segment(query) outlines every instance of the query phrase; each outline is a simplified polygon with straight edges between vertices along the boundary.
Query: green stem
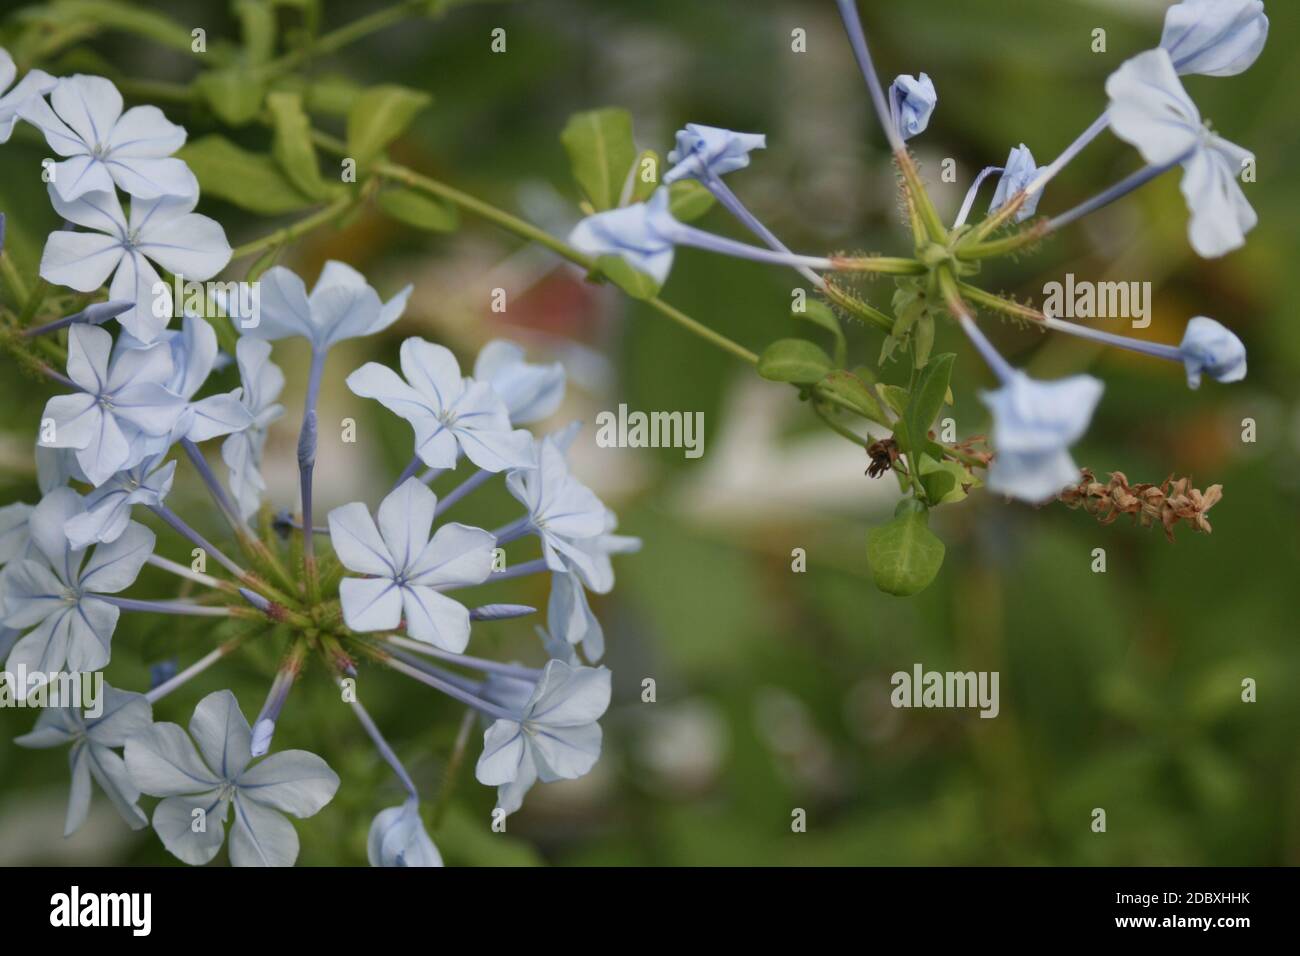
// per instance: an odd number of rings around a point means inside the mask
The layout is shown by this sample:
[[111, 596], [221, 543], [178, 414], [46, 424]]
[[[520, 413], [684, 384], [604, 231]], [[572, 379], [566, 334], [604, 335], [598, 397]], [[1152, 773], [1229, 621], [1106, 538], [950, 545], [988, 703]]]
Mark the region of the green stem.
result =
[[999, 311], [1019, 320], [1043, 324], [1047, 318], [1040, 311], [988, 292], [970, 284], [958, 281], [958, 288], [965, 298], [980, 305]]
[[425, 5], [424, 0], [405, 0], [393, 6], [375, 11], [319, 37], [308, 47], [294, 51], [272, 61], [261, 68], [269, 76], [277, 76], [294, 69], [310, 58], [335, 52], [374, 33], [394, 25], [415, 14]]
[[857, 445], [864, 448], [868, 447], [871, 443], [869, 439], [865, 439], [846, 427], [837, 422], [827, 414], [820, 402], [814, 401], [812, 406], [815, 413], [825, 425], [843, 437]]
[[[595, 260], [528, 222], [458, 189], [390, 162], [382, 161], [375, 165], [376, 174], [411, 188], [442, 198], [495, 224], [507, 231], [543, 246], [565, 259], [589, 271], [596, 267]], [[757, 364], [758, 355], [724, 335], [704, 325], [658, 297], [645, 300], [646, 305], [702, 339], [750, 364]], [[342, 143], [323, 134], [313, 134], [313, 140], [324, 149], [335, 152], [345, 149]]]
[[894, 320], [886, 314], [841, 288], [833, 282], [825, 282], [823, 292], [830, 301], [866, 324], [874, 326], [887, 334], [893, 334]]
[[906, 192], [914, 205], [915, 210], [931, 241], [946, 245], [948, 238], [948, 232], [930, 198], [913, 159], [905, 149], [895, 154], [895, 159], [904, 179]]
[[[489, 221], [512, 233], [541, 245], [589, 271], [595, 268], [595, 260], [528, 222], [460, 190], [390, 162], [382, 161], [375, 165], [375, 172], [386, 178], [394, 180], [408, 187], [440, 197]], [[314, 135], [315, 140], [324, 147], [336, 152], [345, 147], [336, 140]]]
[[953, 251], [958, 258], [965, 260], [974, 260], [1001, 257], [1011, 254], [1042, 239], [1047, 233], [1048, 220], [1041, 219], [1029, 227], [1002, 239], [987, 242], [969, 241], [969, 236], [957, 244]]
[[8, 287], [15, 301], [15, 306], [21, 308], [28, 300], [26, 285], [21, 275], [8, 252], [4, 251], [0, 253], [0, 274]]
[[28, 326], [43, 302], [49, 290], [49, 283], [42, 277], [27, 299], [19, 318], [19, 324], [24, 327]]
[[232, 260], [248, 256], [272, 247], [289, 243], [316, 229], [342, 216], [357, 199], [351, 194], [344, 194], [315, 213], [302, 219], [295, 223], [235, 248], [232, 252]]
[[450, 803], [468, 747], [469, 740], [477, 715], [473, 708], [467, 708], [459, 726], [452, 752], [433, 808], [431, 822], [432, 827], [436, 832]]
[[925, 274], [928, 270], [925, 264], [915, 259], [909, 258], [874, 256], [864, 257], [831, 257], [832, 270], [839, 272], [862, 272], [909, 276]]

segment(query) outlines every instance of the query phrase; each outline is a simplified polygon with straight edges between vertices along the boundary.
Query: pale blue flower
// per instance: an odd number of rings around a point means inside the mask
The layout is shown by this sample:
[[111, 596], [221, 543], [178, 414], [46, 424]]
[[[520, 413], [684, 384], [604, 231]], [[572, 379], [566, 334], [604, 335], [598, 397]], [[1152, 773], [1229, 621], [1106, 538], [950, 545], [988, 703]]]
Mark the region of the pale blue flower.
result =
[[1043, 324], [1048, 328], [1078, 337], [1182, 364], [1186, 369], [1189, 388], [1198, 388], [1203, 374], [1208, 374], [1217, 381], [1227, 383], [1242, 380], [1246, 374], [1246, 348], [1236, 335], [1214, 320], [1204, 317], [1193, 318], [1188, 324], [1181, 345], [1177, 347], [1161, 343], [1132, 338], [1059, 319], [1046, 314]]
[[667, 279], [675, 255], [675, 237], [680, 224], [669, 212], [669, 191], [662, 188], [655, 191], [649, 201], [595, 214], [580, 221], [568, 236], [569, 245], [590, 256], [617, 255], [661, 284]]
[[48, 236], [40, 264], [40, 275], [49, 282], [87, 293], [100, 289], [111, 274], [110, 299], [131, 301], [135, 304], [116, 318], [134, 338], [145, 344], [152, 343], [169, 323], [173, 312], [172, 292], [152, 263], [188, 280], [206, 280], [220, 272], [230, 260], [231, 249], [221, 225], [209, 217], [192, 212], [199, 196], [135, 199], [127, 217], [115, 192], [94, 192], [66, 201], [50, 186], [50, 199], [58, 215], [93, 232], [58, 230]]
[[981, 393], [981, 399], [992, 411], [994, 417], [992, 440], [995, 457], [988, 473], [987, 484], [991, 491], [1036, 504], [1050, 500], [1067, 486], [1078, 482], [1080, 473], [1068, 450], [1085, 432], [1104, 388], [1103, 383], [1091, 376], [1081, 375], [1051, 382], [1035, 381], [1020, 371], [1012, 371], [997, 391]]
[[115, 808], [132, 829], [138, 830], [148, 825], [148, 819], [138, 805], [140, 792], [130, 778], [123, 758], [116, 752], [132, 736], [147, 729], [152, 723], [152, 707], [144, 695], [115, 689], [104, 683], [102, 715], [96, 718], [88, 718], [76, 707], [52, 707], [41, 713], [32, 731], [14, 739], [17, 745], [35, 750], [71, 745], [68, 759], [71, 773], [71, 788], [65, 823], [64, 837], [72, 835], [86, 820], [90, 804], [92, 778], [109, 797]]
[[591, 609], [581, 577], [576, 571], [553, 571], [547, 609], [547, 623], [550, 633], [563, 640], [570, 647], [581, 645], [588, 660], [595, 662], [603, 657], [605, 646], [603, 627]]
[[[614, 572], [610, 558], [612, 554], [633, 553], [641, 549], [640, 538], [613, 534], [617, 526], [617, 515], [606, 509], [604, 531], [592, 537], [570, 539], [568, 553], [560, 553], [560, 558], [570, 570], [553, 572], [548, 613], [548, 626], [552, 633], [575, 645], [581, 643], [587, 659], [594, 662], [600, 660], [604, 652], [603, 628], [589, 607], [584, 588], [599, 594], [609, 593], [614, 587]], [[582, 557], [572, 557], [575, 552]]]
[[534, 468], [509, 472], [507, 479], [507, 490], [527, 508], [528, 530], [540, 536], [547, 565], [553, 571], [577, 571], [590, 580], [600, 579], [603, 568], [601, 557], [580, 545], [580, 540], [596, 538], [607, 530], [607, 508], [591, 490], [571, 475], [563, 454], [552, 436], [538, 443]]
[[[205, 319], [187, 314], [183, 317], [181, 330], [165, 330], [160, 337], [170, 347], [173, 363], [173, 376], [167, 388], [185, 399], [187, 404], [166, 442], [166, 447], [183, 438], [197, 443], [243, 430], [253, 425], [253, 417], [241, 400], [241, 389], [194, 399], [215, 368], [219, 353], [216, 332]], [[127, 335], [122, 335], [117, 344], [118, 349], [138, 347]]]
[[497, 806], [509, 814], [520, 808], [523, 797], [535, 781], [552, 782], [562, 779], [575, 779], [589, 772], [600, 756], [602, 733], [598, 720], [608, 708], [611, 694], [610, 673], [606, 668], [573, 667], [560, 660], [550, 660], [517, 719], [498, 718], [485, 732], [483, 751], [476, 767], [476, 778], [483, 784], [498, 787]]
[[[791, 267], [817, 282], [821, 281], [811, 270], [833, 268], [830, 258], [792, 254], [751, 216], [744, 214], [737, 203], [728, 203], [743, 220], [773, 247], [760, 248], [710, 233], [679, 222], [671, 214], [669, 189], [660, 186], [648, 201], [590, 216], [581, 221], [569, 235], [570, 245], [591, 256], [618, 255], [629, 264], [662, 284], [671, 269], [675, 245], [687, 245], [724, 255]], [[719, 181], [713, 181], [712, 186], [715, 196], [729, 195]]]
[[1167, 10], [1160, 46], [1169, 53], [1174, 67], [1180, 75], [1199, 74], [1215, 76], [1229, 76], [1238, 74], [1249, 68], [1261, 53], [1268, 36], [1269, 24], [1262, 0], [1183, 0]]
[[363, 503], [355, 502], [336, 508], [328, 514], [331, 544], [344, 567], [370, 577], [343, 579], [340, 583], [340, 599], [346, 624], [355, 631], [394, 630], [404, 623], [408, 636], [457, 654], [465, 650], [470, 634], [470, 612], [458, 602], [440, 593], [440, 589], [480, 584], [489, 578], [496, 541], [490, 532], [457, 523], [445, 524], [429, 539], [438, 499], [418, 478], [409, 478], [380, 503], [376, 521]]
[[918, 135], [926, 129], [937, 103], [937, 93], [933, 83], [926, 73], [921, 73], [919, 78], [908, 75], [899, 75], [890, 86], [888, 93], [891, 118], [900, 136], [905, 141]]
[[1185, 365], [1189, 387], [1198, 388], [1203, 374], [1207, 374], [1217, 381], [1223, 383], [1237, 382], [1245, 378], [1247, 369], [1247, 359], [1245, 346], [1235, 334], [1214, 320], [1200, 315], [1190, 320], [1179, 349]]
[[528, 431], [512, 429], [508, 409], [490, 384], [462, 377], [456, 358], [447, 348], [418, 338], [407, 338], [400, 347], [400, 363], [405, 380], [386, 366], [371, 361], [355, 371], [345, 380], [350, 390], [362, 397], [373, 398], [412, 425], [415, 433], [415, 453], [431, 468], [453, 468], [461, 451], [478, 467], [490, 472], [532, 466], [533, 437]]
[[245, 314], [238, 309], [245, 303], [225, 302], [227, 313], [243, 335], [261, 339], [274, 340], [295, 336], [306, 338], [316, 353], [323, 353], [338, 341], [377, 333], [392, 325], [404, 311], [413, 287], [408, 285], [385, 303], [358, 271], [342, 262], [329, 260], [309, 295], [302, 278], [286, 268], [277, 266], [266, 271], [260, 278], [260, 301], [257, 315]]
[[49, 104], [40, 96], [28, 98], [19, 110], [19, 116], [42, 131], [50, 148], [65, 159], [52, 167], [51, 184], [62, 199], [70, 201], [92, 192], [113, 192], [116, 187], [139, 199], [156, 199], [163, 196], [197, 198], [199, 184], [187, 164], [171, 155], [185, 143], [185, 129], [169, 122], [156, 106], [138, 106], [124, 112], [122, 96], [112, 82], [102, 77], [79, 74], [60, 79], [49, 93]]
[[686, 178], [703, 181], [747, 167], [750, 161], [749, 153], [753, 150], [766, 148], [766, 138], [764, 134], [743, 133], [689, 122], [676, 136], [676, 148], [669, 152], [667, 159], [672, 166], [660, 179], [665, 186]]
[[70, 546], [65, 528], [85, 508], [80, 497], [70, 488], [58, 488], [46, 495], [30, 515], [29, 530], [41, 559], [28, 558], [9, 564], [0, 576], [0, 593], [4, 594], [5, 626], [29, 632], [14, 645], [6, 666], [11, 672], [24, 665], [29, 674], [68, 671], [88, 672], [102, 669], [111, 659], [111, 640], [120, 613], [119, 608], [95, 595], [120, 593], [132, 584], [154, 549], [155, 535], [147, 528], [132, 521], [114, 542], [97, 546], [90, 552]]
[[419, 813], [418, 799], [412, 796], [401, 805], [385, 809], [376, 816], [370, 828], [367, 844], [367, 854], [370, 865], [377, 867], [442, 867], [443, 862], [439, 852], [425, 829]]
[[564, 367], [558, 362], [547, 365], [527, 363], [523, 349], [513, 342], [497, 339], [489, 342], [480, 350], [474, 365], [473, 377], [476, 381], [488, 383], [505, 404], [511, 423], [518, 425], [532, 423], [546, 418], [555, 413], [563, 399], [566, 380]]
[[[58, 83], [57, 79], [40, 70], [31, 70], [11, 89], [0, 97], [0, 144], [6, 143], [10, 138], [20, 110], [31, 98], [40, 96], [48, 92]], [[17, 70], [11, 55], [4, 49], [0, 47], [0, 91], [8, 89], [16, 76]]]
[[339, 785], [339, 778], [319, 756], [298, 749], [272, 754], [251, 767], [250, 728], [232, 692], [225, 690], [212, 693], [198, 703], [187, 732], [175, 723], [158, 723], [126, 740], [125, 759], [130, 778], [142, 793], [163, 798], [153, 812], [152, 824], [167, 850], [184, 862], [198, 866], [213, 860], [224, 842], [229, 807], [235, 807], [228, 851], [233, 866], [292, 866], [300, 852], [297, 832], [284, 814], [306, 819], [330, 802]]
[[0, 508], [0, 568], [12, 561], [31, 556], [34, 548], [29, 531], [29, 520], [34, 506], [23, 502], [15, 502]]
[[151, 456], [132, 468], [119, 472], [87, 495], [84, 500], [85, 510], [68, 521], [66, 531], [70, 546], [75, 549], [83, 549], [95, 543], [105, 543], [117, 540], [128, 527], [133, 506], [157, 507], [161, 505], [171, 489], [176, 465], [174, 460], [162, 464], [160, 456]]
[[185, 400], [165, 387], [174, 374], [170, 350], [163, 345], [126, 351], [111, 359], [112, 336], [99, 327], [79, 325], [69, 328], [67, 375], [82, 391], [78, 393], [53, 397], [47, 403], [42, 418], [53, 422], [53, 435], [42, 435], [42, 443], [52, 448], [75, 448], [76, 459], [88, 481], [97, 487], [116, 473], [139, 463], [149, 452], [140, 436], [156, 438], [169, 435], [185, 408]]
[[1244, 245], [1246, 234], [1255, 226], [1258, 218], [1244, 194], [1238, 178], [1253, 155], [1216, 135], [1203, 123], [1199, 111], [1185, 91], [1166, 50], [1157, 48], [1130, 59], [1107, 80], [1106, 89], [1111, 101], [1109, 113], [1111, 127], [1118, 136], [1136, 147], [1150, 166], [1161, 169], [1180, 163], [1183, 167], [1182, 191], [1191, 212], [1189, 235], [1192, 246], [1199, 255], [1209, 258], [1221, 256]]
[[[1036, 177], [1038, 169], [1032, 153], [1026, 145], [1022, 144], [1011, 150], [990, 206], [989, 215], [993, 214], [1028, 186]], [[1030, 194], [1014, 218], [1014, 222], [1022, 222], [1034, 215], [1042, 196], [1041, 190]]]
[[276, 401], [285, 383], [284, 372], [270, 360], [271, 347], [268, 342], [244, 337], [236, 343], [236, 357], [242, 386], [239, 399], [253, 421], [248, 427], [232, 434], [222, 444], [221, 455], [229, 470], [229, 485], [242, 517], [246, 520], [256, 513], [266, 484], [260, 472], [261, 457], [270, 423], [284, 414], [284, 407]]

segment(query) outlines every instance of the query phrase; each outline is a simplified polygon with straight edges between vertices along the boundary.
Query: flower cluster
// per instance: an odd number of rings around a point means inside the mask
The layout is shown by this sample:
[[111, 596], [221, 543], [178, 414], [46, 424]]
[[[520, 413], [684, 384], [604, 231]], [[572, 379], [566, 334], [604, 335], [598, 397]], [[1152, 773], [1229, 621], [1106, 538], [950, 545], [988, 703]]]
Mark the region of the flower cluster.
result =
[[1194, 532], [1209, 533], [1213, 530], [1206, 513], [1223, 498], [1221, 485], [1212, 485], [1202, 491], [1194, 487], [1188, 478], [1170, 478], [1158, 486], [1150, 483], [1130, 484], [1126, 475], [1121, 472], [1112, 473], [1108, 482], [1100, 483], [1091, 471], [1084, 469], [1080, 483], [1060, 492], [1059, 499], [1069, 508], [1083, 510], [1096, 517], [1103, 526], [1112, 523], [1122, 515], [1130, 515], [1140, 527], [1162, 526], [1168, 539], [1173, 542], [1175, 528], [1184, 521]]
[[[299, 853], [298, 835], [287, 817], [311, 817], [331, 801], [340, 780], [320, 757], [304, 751], [269, 752], [290, 689], [313, 653], [328, 663], [350, 708], [407, 793], [405, 801], [376, 815], [367, 848], [372, 865], [442, 865], [422, 819], [417, 786], [358, 699], [359, 664], [370, 663], [401, 673], [472, 708], [486, 720], [478, 780], [498, 789], [498, 807], [512, 813], [534, 782], [576, 778], [588, 772], [601, 754], [600, 718], [610, 703], [610, 671], [599, 665], [605, 638], [586, 595], [613, 589], [612, 555], [637, 549], [639, 540], [614, 534], [617, 518], [570, 470], [565, 457], [578, 423], [540, 438], [524, 427], [555, 415], [566, 388], [562, 366], [531, 364], [517, 345], [497, 340], [483, 348], [469, 377], [449, 349], [413, 336], [400, 345], [400, 373], [371, 362], [347, 375], [347, 387], [411, 423], [413, 460], [375, 509], [360, 500], [332, 509], [322, 527], [312, 524], [318, 399], [330, 349], [340, 341], [381, 332], [402, 317], [411, 288], [384, 300], [354, 268], [331, 260], [309, 293], [301, 277], [281, 266], [262, 274], [255, 316], [241, 298], [214, 293], [203, 310], [178, 307], [155, 265], [178, 279], [206, 279], [221, 273], [233, 254], [220, 224], [195, 212], [199, 184], [176, 152], [186, 135], [153, 106], [124, 109], [121, 94], [106, 78], [78, 75], [57, 80], [34, 70], [0, 101], [0, 133], [6, 139], [18, 119], [34, 125], [62, 160], [48, 166], [50, 202], [69, 225], [47, 238], [39, 275], [51, 284], [110, 298], [69, 317], [11, 332], [67, 354], [64, 372], [37, 362], [46, 377], [66, 390], [45, 405], [36, 448], [42, 499], [0, 507], [0, 647], [9, 694], [41, 702], [61, 678], [107, 668], [122, 613], [214, 618], [234, 635], [180, 671], [161, 672], [142, 694], [106, 686], [95, 713], [66, 700], [48, 708], [18, 744], [35, 748], [71, 746], [72, 785], [65, 832], [72, 833], [86, 820], [93, 779], [133, 829], [151, 825], [166, 848], [185, 863], [206, 864], [227, 844], [233, 865], [292, 865]], [[525, 616], [535, 609], [515, 604], [467, 605], [452, 594], [482, 583], [540, 573], [552, 575], [542, 667], [467, 656], [473, 622]], [[272, 360], [273, 342], [291, 337], [307, 339], [312, 353], [298, 446], [302, 510], [272, 520], [261, 465], [268, 429], [286, 411], [278, 402], [286, 377]], [[230, 690], [201, 699], [187, 727], [153, 720], [159, 702], [252, 639], [280, 647], [283, 658], [260, 712], [251, 723]], [[236, 550], [215, 545], [167, 505], [178, 467], [172, 451], [182, 451], [231, 530]], [[457, 502], [498, 475], [524, 513], [495, 532], [444, 519]], [[161, 599], [124, 596], [147, 565], [183, 580], [199, 596]], [[136, 520], [148, 513], [199, 559], [181, 565], [158, 553], [155, 531]], [[540, 557], [507, 563], [506, 546], [536, 536]], [[213, 391], [211, 375], [234, 363], [240, 383], [232, 392]], [[225, 481], [208, 464], [201, 444], [220, 437]], [[437, 493], [431, 487], [468, 460], [471, 474]], [[0, 89], [13, 80], [13, 61], [0, 49]], [[149, 815], [140, 805], [144, 796], [161, 798]], [[116, 337], [101, 325], [112, 318], [122, 326]]]
[[[1083, 436], [1103, 393], [1103, 382], [1085, 374], [1054, 382], [1035, 381], [1005, 362], [975, 323], [975, 307], [1003, 312], [1046, 328], [1184, 364], [1193, 389], [1205, 374], [1223, 383], [1241, 380], [1246, 372], [1245, 348], [1238, 337], [1210, 317], [1194, 317], [1179, 347], [1135, 340], [1071, 323], [980, 290], [967, 282], [983, 259], [1014, 253], [1173, 169], [1181, 169], [1191, 247], [1203, 257], [1219, 257], [1241, 247], [1257, 219], [1239, 183], [1253, 168], [1253, 156], [1211, 131], [1179, 79], [1185, 75], [1231, 76], [1248, 69], [1262, 52], [1269, 25], [1261, 0], [1183, 0], [1169, 9], [1159, 47], [1127, 60], [1104, 84], [1110, 104], [1100, 117], [1052, 163], [1040, 168], [1025, 143], [1013, 147], [1003, 165], [986, 167], [974, 180], [953, 226], [940, 222], [904, 142], [927, 130], [939, 98], [928, 74], [898, 76], [886, 90], [877, 76], [854, 0], [837, 0], [848, 36], [904, 184], [904, 196], [916, 241], [915, 259], [821, 257], [792, 254], [726, 185], [723, 177], [749, 166], [752, 151], [766, 147], [766, 137], [689, 123], [678, 135], [659, 189], [648, 200], [588, 216], [571, 232], [570, 243], [592, 257], [617, 256], [660, 283], [667, 279], [677, 247], [687, 246], [794, 268], [843, 313], [889, 332], [885, 355], [900, 341], [912, 341], [916, 372], [926, 368], [935, 313], [956, 320], [997, 377], [1000, 387], [981, 396], [993, 415], [993, 458], [986, 481], [991, 490], [1032, 503], [1048, 502], [1080, 476], [1069, 449]], [[999, 238], [998, 232], [1033, 219], [1047, 183], [1106, 129], [1137, 149], [1147, 166], [1078, 207]], [[685, 225], [672, 215], [667, 187], [683, 178], [697, 181], [763, 243], [750, 246]], [[894, 318], [856, 298], [838, 277], [857, 272], [899, 275]], [[980, 464], [912, 434], [909, 447], [922, 466], [940, 467], [941, 460], [964, 466]], [[855, 376], [840, 368], [834, 381], [786, 379], [844, 408], [841, 385]], [[881, 424], [895, 424], [874, 399], [858, 397], [876, 383], [864, 381], [850, 405]], [[990, 178], [997, 184], [983, 222], [966, 224], [982, 186]], [[925, 467], [916, 467], [910, 477], [918, 484]]]

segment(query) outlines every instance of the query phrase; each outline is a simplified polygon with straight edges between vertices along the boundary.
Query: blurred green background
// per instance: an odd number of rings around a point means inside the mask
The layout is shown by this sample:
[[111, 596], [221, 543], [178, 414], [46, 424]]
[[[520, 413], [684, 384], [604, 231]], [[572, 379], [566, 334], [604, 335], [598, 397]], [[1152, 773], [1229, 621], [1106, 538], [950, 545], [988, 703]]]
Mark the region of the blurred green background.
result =
[[[354, 499], [376, 502], [409, 457], [409, 427], [343, 388], [343, 375], [367, 359], [394, 362], [401, 338], [418, 334], [453, 346], [467, 369], [482, 342], [507, 335], [570, 369], [570, 395], [555, 422], [586, 418], [573, 466], [621, 515], [621, 530], [644, 538], [643, 553], [618, 559], [616, 591], [593, 601], [607, 633], [615, 689], [601, 762], [584, 780], [535, 788], [503, 836], [488, 830], [493, 793], [472, 780], [475, 739], [434, 836], [449, 864], [1300, 864], [1298, 497], [1300, 493], [1300, 288], [1295, 275], [1300, 10], [1268, 0], [1273, 34], [1259, 63], [1235, 79], [1187, 78], [1188, 89], [1221, 134], [1258, 154], [1259, 179], [1246, 190], [1262, 220], [1242, 252], [1208, 263], [1191, 253], [1177, 180], [1169, 176], [1014, 262], [985, 270], [985, 287], [1040, 299], [1044, 282], [1076, 277], [1154, 282], [1154, 323], [1141, 336], [1174, 343], [1193, 314], [1211, 315], [1238, 332], [1250, 351], [1248, 381], [1189, 392], [1178, 367], [987, 322], [1000, 348], [1041, 378], [1088, 370], [1108, 389], [1076, 460], [1095, 471], [1158, 483], [1171, 473], [1225, 486], [1210, 537], [1098, 524], [1084, 513], [1006, 503], [983, 491], [935, 516], [949, 555], [936, 584], [914, 599], [889, 598], [871, 584], [865, 532], [891, 514], [897, 486], [865, 478], [862, 452], [821, 428], [791, 392], [517, 239], [469, 217], [450, 235], [420, 233], [371, 210], [296, 245], [285, 260], [311, 283], [327, 257], [360, 267], [384, 296], [413, 281], [413, 303], [393, 329], [330, 354], [321, 421], [358, 420], [359, 444], [345, 447], [323, 430], [317, 512]], [[580, 214], [558, 133], [572, 112], [611, 104], [633, 111], [638, 146], [666, 152], [685, 121], [768, 133], [768, 149], [728, 182], [793, 249], [908, 252], [888, 159], [832, 2], [536, 0], [463, 5], [380, 33], [313, 65], [313, 80], [348, 86], [395, 82], [430, 92], [436, 100], [392, 151], [394, 159], [488, 199], [563, 236]], [[929, 131], [912, 143], [930, 179], [954, 157], [960, 182], [933, 186], [944, 214], [954, 212], [972, 176], [1023, 141], [1045, 163], [1100, 113], [1105, 77], [1127, 57], [1157, 44], [1164, 1], [914, 0], [862, 7], [882, 74], [929, 72], [941, 98]], [[81, 833], [61, 840], [67, 776], [64, 751], [25, 752], [8, 741], [31, 727], [31, 712], [0, 711], [0, 863], [174, 863], [151, 832], [131, 833], [101, 796]], [[320, 752], [344, 780], [332, 805], [300, 826], [303, 865], [361, 864], [372, 814], [400, 802], [400, 790], [318, 666], [293, 690], [275, 744]], [[780, 337], [809, 333], [789, 319], [792, 274], [687, 250], [680, 255], [663, 297], [755, 350]], [[363, 670], [360, 694], [431, 802], [444, 785], [461, 708], [394, 675]], [[36, 181], [44, 147], [20, 136], [0, 150], [0, 207], [9, 217], [9, 248], [30, 275], [55, 217]], [[889, 676], [920, 661], [927, 669], [1000, 671], [1001, 714], [891, 708]], [[117, 30], [93, 31], [43, 65], [53, 72], [114, 68], [136, 78], [188, 83], [195, 61]], [[593, 418], [623, 401], [633, 409], [705, 412], [706, 454], [596, 447]], [[0, 373], [0, 501], [36, 499], [30, 450], [48, 388]], [[176, 655], [183, 666], [211, 646], [212, 634], [135, 616], [118, 629], [108, 681], [141, 690], [149, 663]], [[272, 647], [247, 650], [158, 705], [155, 719], [184, 722], [203, 693], [231, 686], [250, 717], [261, 705], [276, 658]], [[1136, 153], [1107, 133], [1050, 186], [1039, 212], [1061, 212], [1137, 168]], [[276, 347], [290, 384], [265, 457], [275, 506], [297, 507], [293, 453], [305, 375], [304, 352]], [[950, 326], [936, 348], [958, 351], [955, 417], [963, 437], [989, 427], [976, 394], [991, 378]], [[239, 21], [216, 0], [135, 5], [236, 40]], [[475, 626], [474, 653], [538, 659], [529, 621]], [[222, 530], [185, 463], [171, 507], [214, 536]], [[460, 506], [454, 517], [495, 528], [517, 512], [499, 484]], [[198, 210], [219, 219], [236, 245], [277, 225], [205, 196]], [[481, 596], [546, 606], [545, 580], [487, 586]], [[222, 126], [202, 105], [160, 104], [195, 138]], [[323, 30], [380, 5], [323, 3]], [[0, 35], [7, 43], [38, 9], [11, 4]], [[874, 363], [879, 337], [852, 329], [854, 359]], [[250, 149], [268, 149], [268, 133], [254, 127], [227, 134]], [[696, 225], [739, 237], [737, 226], [717, 210]], [[165, 596], [169, 580], [148, 574], [132, 595]], [[159, 550], [179, 560], [189, 549], [163, 530]], [[507, 289], [507, 313], [489, 311], [491, 289]], [[506, 28], [507, 53], [489, 52], [493, 28]], [[1245, 677], [1258, 682], [1258, 703], [1240, 702]], [[807, 810], [807, 833], [791, 833], [793, 809]], [[1257, 421], [1258, 442], [1241, 442], [1242, 419]], [[807, 550], [807, 572], [791, 572], [793, 548]], [[791, 52], [793, 29], [807, 31], [807, 53]], [[1096, 807], [1107, 810], [1107, 833], [1089, 829]], [[640, 702], [643, 679], [656, 680], [657, 702]], [[1107, 30], [1107, 53], [1090, 50], [1097, 27]], [[1097, 547], [1107, 551], [1107, 573], [1090, 571]]]

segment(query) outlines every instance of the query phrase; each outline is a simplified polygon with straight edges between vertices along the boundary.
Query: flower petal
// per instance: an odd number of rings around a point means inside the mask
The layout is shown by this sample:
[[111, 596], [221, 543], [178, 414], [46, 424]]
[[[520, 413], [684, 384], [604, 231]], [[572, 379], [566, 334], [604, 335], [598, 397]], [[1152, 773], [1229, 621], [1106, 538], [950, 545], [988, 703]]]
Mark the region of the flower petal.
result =
[[240, 795], [253, 801], [300, 818], [311, 817], [331, 801], [340, 783], [339, 777], [321, 757], [303, 750], [289, 750], [272, 754], [241, 774], [237, 782]]
[[189, 724], [189, 729], [208, 767], [223, 779], [229, 781], [236, 780], [251, 760], [251, 730], [232, 691], [223, 690], [207, 695], [197, 706]]
[[425, 549], [433, 522], [437, 501], [436, 495], [418, 478], [412, 476], [385, 497], [378, 508], [378, 527], [389, 554], [393, 557], [396, 568], [408, 572]]
[[260, 866], [265, 867], [288, 867], [293, 865], [299, 853], [299, 838], [292, 824], [279, 813], [244, 797], [243, 793], [237, 793], [233, 801], [234, 819], [231, 830], [229, 851], [232, 865], [238, 867]]
[[[221, 797], [218, 789], [190, 796], [170, 796], [160, 802], [154, 810], [152, 821], [153, 827], [167, 850], [183, 862], [192, 865], [202, 865], [211, 861], [220, 850], [225, 836], [225, 820], [228, 814], [229, 801]], [[132, 769], [131, 758], [132, 742], [127, 743], [127, 768]]]
[[415, 583], [434, 588], [449, 588], [478, 584], [487, 580], [491, 573], [493, 552], [496, 546], [496, 538], [488, 531], [458, 523], [449, 523], [440, 527], [428, 544], [408, 568], [408, 578]]
[[167, 797], [206, 792], [220, 786], [223, 781], [205, 765], [189, 736], [179, 725], [172, 723], [156, 723], [132, 736], [125, 742], [125, 759], [132, 781], [145, 794]]
[[411, 637], [453, 653], [462, 653], [468, 643], [471, 628], [468, 610], [458, 602], [426, 586], [418, 585], [409, 585], [401, 588], [402, 605], [404, 612], [406, 633]]
[[97, 545], [82, 570], [79, 583], [82, 590], [100, 593], [119, 593], [134, 583], [144, 565], [153, 552], [156, 541], [154, 532], [142, 525], [131, 521], [120, 537], [110, 543]]
[[340, 580], [340, 600], [345, 621], [352, 630], [363, 632], [394, 629], [400, 624], [402, 613], [402, 591], [394, 581], [387, 577], [367, 578], [347, 578]]
[[359, 573], [392, 577], [396, 575], [398, 568], [366, 506], [359, 502], [353, 502], [334, 509], [329, 513], [330, 540], [337, 556], [345, 567]]

